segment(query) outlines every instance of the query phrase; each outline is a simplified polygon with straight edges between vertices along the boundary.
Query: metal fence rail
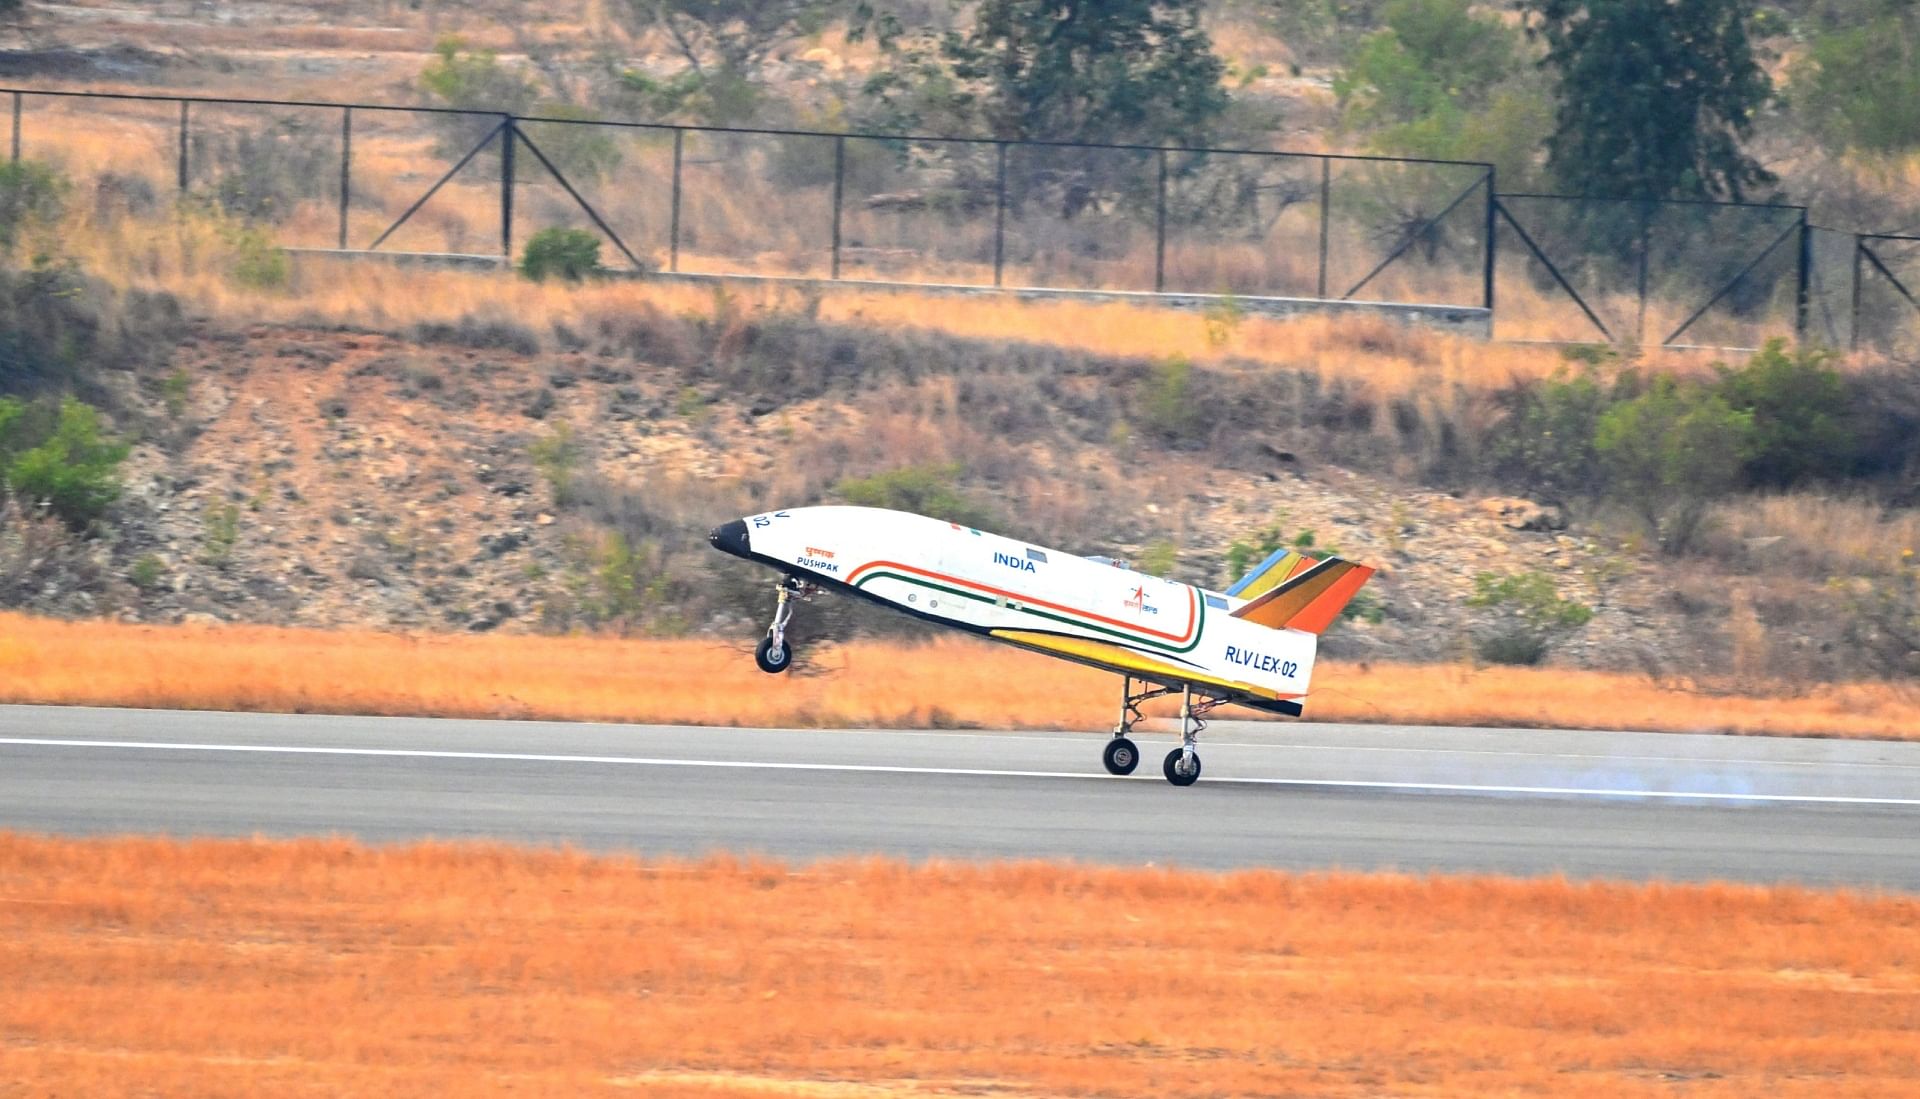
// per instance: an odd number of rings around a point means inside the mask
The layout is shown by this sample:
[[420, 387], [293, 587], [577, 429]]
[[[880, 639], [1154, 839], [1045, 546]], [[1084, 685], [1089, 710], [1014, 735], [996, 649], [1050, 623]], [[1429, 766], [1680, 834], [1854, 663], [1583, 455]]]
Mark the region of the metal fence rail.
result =
[[11, 156], [87, 162], [84, 140], [105, 138], [114, 153], [95, 176], [99, 209], [153, 207], [166, 189], [268, 227], [277, 245], [343, 254], [437, 254], [511, 263], [516, 241], [543, 227], [591, 225], [632, 272], [772, 276], [897, 284], [1125, 291], [1459, 307], [1482, 310], [1504, 339], [1752, 346], [1777, 333], [1844, 346], [1909, 342], [1920, 327], [1920, 239], [1895, 235], [1843, 233], [1811, 225], [1804, 206], [1597, 199], [1499, 192], [1491, 164], [1357, 155], [714, 127], [527, 116], [436, 107], [0, 88], [11, 97]]

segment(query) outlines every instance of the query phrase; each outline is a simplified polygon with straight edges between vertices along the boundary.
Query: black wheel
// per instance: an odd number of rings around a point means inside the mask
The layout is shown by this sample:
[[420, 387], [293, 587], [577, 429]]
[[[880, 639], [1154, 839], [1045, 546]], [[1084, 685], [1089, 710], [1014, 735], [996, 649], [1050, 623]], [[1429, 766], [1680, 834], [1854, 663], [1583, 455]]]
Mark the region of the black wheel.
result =
[[1140, 754], [1136, 744], [1126, 737], [1116, 737], [1108, 742], [1103, 753], [1103, 761], [1106, 768], [1112, 775], [1123, 776], [1131, 774], [1139, 764]]
[[761, 671], [771, 674], [775, 674], [787, 671], [791, 664], [791, 649], [784, 639], [778, 647], [774, 647], [773, 638], [769, 635], [761, 640], [756, 649], [755, 660]]
[[1192, 756], [1190, 766], [1183, 766], [1184, 749], [1176, 748], [1165, 757], [1164, 774], [1169, 782], [1177, 786], [1190, 786], [1201, 776], [1201, 762], [1197, 753]]

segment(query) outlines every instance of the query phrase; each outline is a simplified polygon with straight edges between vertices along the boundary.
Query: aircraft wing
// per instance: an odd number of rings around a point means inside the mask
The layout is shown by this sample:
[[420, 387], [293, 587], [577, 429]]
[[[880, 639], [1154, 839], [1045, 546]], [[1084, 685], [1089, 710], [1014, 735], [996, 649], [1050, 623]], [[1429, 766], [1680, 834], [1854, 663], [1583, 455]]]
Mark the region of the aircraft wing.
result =
[[1298, 695], [1287, 694], [1221, 677], [1153, 658], [1110, 643], [1039, 632], [1001, 629], [991, 631], [991, 636], [1006, 642], [1116, 672], [1130, 674], [1171, 686], [1190, 684], [1202, 688], [1211, 688], [1259, 707], [1298, 716]]

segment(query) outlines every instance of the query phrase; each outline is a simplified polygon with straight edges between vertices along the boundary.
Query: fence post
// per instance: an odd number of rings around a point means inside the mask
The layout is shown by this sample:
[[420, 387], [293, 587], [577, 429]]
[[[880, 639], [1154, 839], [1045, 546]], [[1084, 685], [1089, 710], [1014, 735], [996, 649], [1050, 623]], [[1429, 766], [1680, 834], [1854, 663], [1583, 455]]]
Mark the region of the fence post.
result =
[[834, 180], [832, 196], [831, 278], [837, 280], [841, 278], [842, 214], [845, 157], [845, 135], [837, 135], [834, 140]]
[[12, 93], [12, 122], [11, 149], [12, 161], [17, 164], [21, 156], [22, 108], [23, 93], [16, 91]]
[[673, 158], [670, 207], [670, 254], [669, 271], [677, 273], [680, 247], [680, 234], [684, 129], [676, 127], [674, 131]]
[[1320, 224], [1318, 266], [1318, 286], [1317, 297], [1323, 300], [1327, 298], [1330, 216], [1330, 182], [1331, 158], [1322, 156], [1321, 160], [1322, 166], [1320, 196]]
[[1003, 278], [1005, 233], [1004, 228], [1007, 199], [1007, 169], [1008, 147], [1005, 142], [997, 142], [996, 203], [996, 214], [994, 244], [994, 264], [993, 285], [997, 288], [1001, 287]]
[[1497, 192], [1496, 169], [1489, 164], [1485, 180], [1487, 193], [1483, 279], [1483, 303], [1488, 315], [1488, 339], [1493, 338], [1494, 324], [1496, 253], [1496, 217], [1499, 206]]
[[1802, 207], [1800, 211], [1800, 232], [1797, 283], [1795, 334], [1798, 341], [1805, 343], [1811, 316], [1811, 279], [1813, 259], [1812, 234], [1808, 208]]
[[351, 134], [352, 106], [343, 107], [341, 137], [341, 161], [339, 181], [338, 222], [338, 246], [342, 251], [348, 248], [348, 224], [350, 193]]
[[1645, 326], [1649, 289], [1649, 269], [1650, 229], [1652, 202], [1644, 199], [1639, 205], [1640, 214], [1639, 225], [1639, 250], [1637, 280], [1638, 307], [1635, 344], [1644, 346]]
[[1155, 293], [1164, 293], [1168, 170], [1168, 151], [1163, 148], [1158, 151], [1158, 172], [1156, 222]]
[[1859, 346], [1859, 330], [1861, 317], [1862, 283], [1864, 275], [1864, 263], [1865, 243], [1862, 235], [1857, 233], [1853, 235], [1855, 246], [1852, 257], [1852, 269], [1851, 316], [1849, 350], [1857, 350]]
[[177, 178], [178, 188], [183, 194], [189, 187], [189, 101], [183, 99], [180, 103], [179, 138]]
[[501, 235], [503, 260], [510, 269], [512, 265], [512, 237], [514, 170], [514, 159], [518, 135], [515, 116], [506, 115], [500, 133], [502, 144], [501, 175]]

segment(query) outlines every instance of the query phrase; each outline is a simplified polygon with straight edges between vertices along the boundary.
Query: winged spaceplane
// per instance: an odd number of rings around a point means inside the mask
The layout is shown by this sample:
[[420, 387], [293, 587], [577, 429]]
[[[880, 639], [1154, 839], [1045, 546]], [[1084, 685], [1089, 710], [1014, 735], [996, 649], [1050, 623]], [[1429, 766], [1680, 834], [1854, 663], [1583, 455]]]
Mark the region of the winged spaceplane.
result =
[[1276, 552], [1225, 592], [1215, 592], [1134, 571], [1121, 562], [1051, 550], [954, 523], [899, 511], [849, 506], [814, 506], [764, 513], [725, 523], [709, 532], [710, 543], [725, 553], [766, 564], [782, 573], [773, 621], [755, 653], [761, 670], [779, 674], [792, 664], [786, 633], [795, 597], [826, 589], [852, 593], [916, 617], [1123, 675], [1122, 714], [1102, 757], [1109, 772], [1126, 776], [1138, 766], [1139, 749], [1128, 736], [1142, 717], [1139, 704], [1164, 695], [1181, 694], [1182, 745], [1165, 756], [1164, 776], [1176, 786], [1192, 785], [1202, 770], [1194, 745], [1208, 712], [1230, 702], [1297, 717], [1311, 677], [1318, 639], [1372, 574], [1367, 566], [1333, 557], [1315, 560], [1290, 549]]

